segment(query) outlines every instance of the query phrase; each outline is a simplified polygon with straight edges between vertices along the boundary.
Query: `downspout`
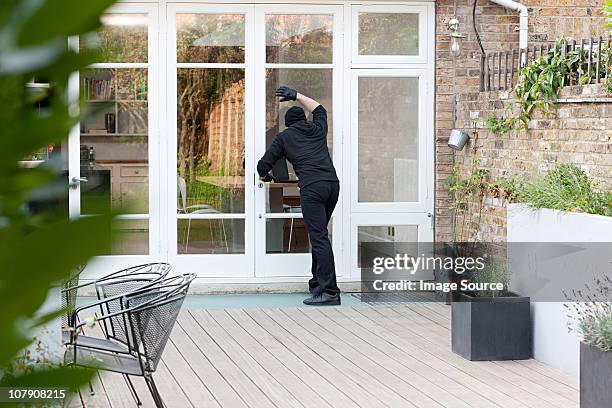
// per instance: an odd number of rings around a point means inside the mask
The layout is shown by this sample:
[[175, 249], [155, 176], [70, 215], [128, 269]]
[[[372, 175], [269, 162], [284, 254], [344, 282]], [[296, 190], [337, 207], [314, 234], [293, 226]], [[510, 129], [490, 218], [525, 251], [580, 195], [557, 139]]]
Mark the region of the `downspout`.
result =
[[518, 11], [520, 20], [518, 29], [519, 33], [519, 47], [523, 49], [527, 48], [528, 38], [528, 8], [524, 5], [515, 1], [511, 0], [489, 0], [492, 2], [502, 6], [513, 11]]

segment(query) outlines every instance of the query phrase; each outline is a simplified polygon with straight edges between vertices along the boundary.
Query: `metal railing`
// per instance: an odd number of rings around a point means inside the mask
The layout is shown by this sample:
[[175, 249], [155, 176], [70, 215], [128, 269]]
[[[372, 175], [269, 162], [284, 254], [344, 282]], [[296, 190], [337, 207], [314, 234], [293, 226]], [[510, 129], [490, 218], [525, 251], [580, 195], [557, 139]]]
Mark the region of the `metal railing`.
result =
[[[517, 82], [517, 73], [523, 68], [549, 52], [557, 53], [558, 52], [565, 53], [580, 49], [584, 50], [583, 61], [587, 66], [587, 72], [592, 73], [590, 83], [599, 83], [612, 74], [610, 72], [612, 37], [600, 37], [585, 39], [579, 41], [573, 40], [563, 40], [558, 47], [556, 43], [543, 44], [522, 49], [514, 49], [507, 51], [502, 51], [485, 54], [481, 54], [480, 67], [480, 91], [503, 90], [513, 89]], [[576, 84], [578, 80], [575, 75], [569, 74], [566, 83], [570, 85]]]

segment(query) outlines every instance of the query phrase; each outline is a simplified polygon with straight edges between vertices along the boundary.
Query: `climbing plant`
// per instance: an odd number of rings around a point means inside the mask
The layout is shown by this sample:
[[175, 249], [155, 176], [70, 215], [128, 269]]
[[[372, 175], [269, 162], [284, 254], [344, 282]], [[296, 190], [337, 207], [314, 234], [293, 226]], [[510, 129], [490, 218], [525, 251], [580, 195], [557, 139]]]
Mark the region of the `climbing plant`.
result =
[[[515, 100], [500, 118], [492, 114], [488, 116], [486, 124], [488, 129], [495, 134], [504, 134], [513, 129], [527, 129], [529, 121], [537, 108], [549, 115], [556, 105], [558, 91], [566, 85], [569, 79], [581, 84], [589, 84], [596, 73], [594, 64], [589, 68], [586, 58], [589, 50], [582, 48], [562, 52], [562, 49], [566, 46], [564, 40], [558, 40], [553, 48], [530, 64], [518, 71], [518, 82], [513, 91]], [[611, 51], [609, 46], [602, 51], [602, 65], [608, 68]]]

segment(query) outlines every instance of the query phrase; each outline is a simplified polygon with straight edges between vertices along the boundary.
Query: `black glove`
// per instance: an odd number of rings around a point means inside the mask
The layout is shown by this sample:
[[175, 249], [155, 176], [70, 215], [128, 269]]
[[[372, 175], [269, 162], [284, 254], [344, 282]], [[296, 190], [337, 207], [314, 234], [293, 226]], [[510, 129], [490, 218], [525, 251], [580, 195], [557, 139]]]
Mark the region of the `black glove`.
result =
[[281, 102], [290, 101], [295, 101], [297, 97], [297, 91], [294, 89], [290, 88], [286, 86], [280, 86], [276, 91], [276, 96], [283, 98], [279, 101]]
[[274, 179], [272, 175], [268, 173], [264, 176], [260, 178], [262, 181], [267, 182], [274, 182]]

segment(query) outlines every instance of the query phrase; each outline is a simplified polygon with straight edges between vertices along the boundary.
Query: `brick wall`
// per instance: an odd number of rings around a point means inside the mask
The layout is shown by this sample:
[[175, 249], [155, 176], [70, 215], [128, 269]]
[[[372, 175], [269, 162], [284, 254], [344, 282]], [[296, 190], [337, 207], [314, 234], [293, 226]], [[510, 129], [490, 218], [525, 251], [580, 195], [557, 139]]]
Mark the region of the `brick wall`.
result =
[[[480, 50], [477, 43], [472, 23], [472, 0], [437, 0], [436, 5], [436, 183], [436, 239], [441, 241], [450, 239], [451, 233], [450, 202], [447, 189], [442, 182], [450, 174], [453, 164], [453, 152], [447, 146], [448, 135], [454, 124], [454, 103], [455, 95], [476, 91], [479, 85], [478, 79]], [[603, 0], [527, 0], [521, 2], [529, 7], [529, 44], [552, 41], [561, 36], [570, 36], [576, 39], [581, 39], [604, 34], [605, 18], [603, 12]], [[477, 0], [476, 15], [476, 23], [486, 52], [518, 48], [518, 33], [514, 30], [518, 23], [518, 15], [503, 8], [487, 0]], [[456, 59], [450, 58], [448, 53], [449, 45], [448, 29], [445, 23], [456, 14], [460, 22], [460, 32], [465, 35], [462, 54]]]
[[[555, 116], [546, 117], [538, 110], [529, 124], [529, 131], [510, 132], [504, 135], [495, 135], [479, 125], [476, 155], [478, 168], [489, 169], [491, 182], [501, 176], [510, 176], [514, 175], [529, 178], [536, 174], [542, 174], [559, 163], [575, 163], [594, 179], [596, 187], [603, 190], [612, 190], [612, 101], [602, 85], [568, 86], [562, 90]], [[462, 128], [469, 133], [473, 130], [473, 123], [483, 121], [490, 112], [500, 114], [511, 100], [507, 92], [492, 91], [484, 93], [467, 93], [457, 96], [457, 127]], [[504, 241], [506, 236], [506, 213], [504, 203], [498, 198], [487, 198], [483, 209], [481, 235], [477, 238], [484, 241]], [[475, 140], [471, 139], [462, 151], [455, 153], [455, 162], [464, 175], [469, 173]], [[474, 120], [476, 114], [480, 119]]]

